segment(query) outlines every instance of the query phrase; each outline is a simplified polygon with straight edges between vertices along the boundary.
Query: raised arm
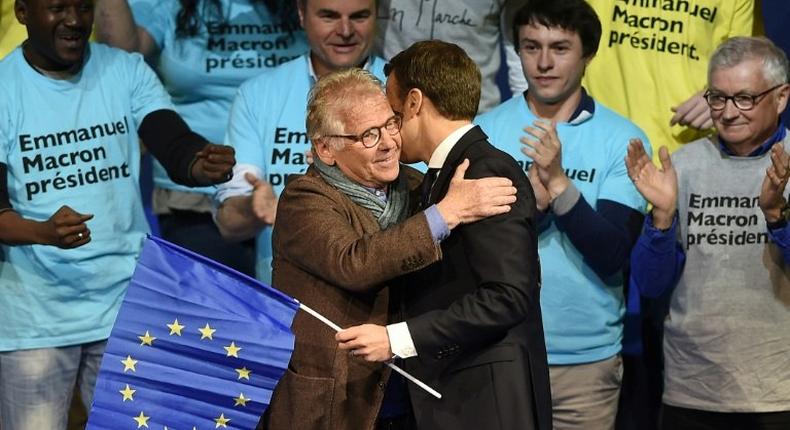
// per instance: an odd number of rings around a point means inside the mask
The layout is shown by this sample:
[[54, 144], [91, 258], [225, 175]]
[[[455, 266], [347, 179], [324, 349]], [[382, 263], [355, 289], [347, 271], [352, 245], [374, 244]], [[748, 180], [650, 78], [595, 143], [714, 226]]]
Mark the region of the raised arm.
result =
[[[458, 232], [470, 265], [470, 275], [478, 281], [475, 291], [459, 297], [445, 309], [424, 313], [401, 323], [385, 327], [369, 324], [351, 327], [338, 333], [336, 337], [340, 349], [349, 350], [366, 361], [386, 361], [392, 358], [392, 341], [397, 352], [404, 358], [418, 354], [432, 357], [446, 345], [458, 345], [460, 349], [487, 343], [500, 338], [512, 327], [526, 319], [530, 304], [539, 301], [539, 266], [537, 256], [537, 235], [534, 224], [534, 199], [526, 179], [515, 169], [500, 160], [477, 160], [471, 167], [469, 177], [474, 178], [496, 176], [512, 178], [517, 190], [517, 199], [509, 213], [484, 219], [462, 227]], [[405, 340], [414, 347], [403, 349]], [[505, 246], [508, 253], [498, 252]]]
[[[562, 145], [557, 134], [555, 124], [540, 120], [525, 128], [527, 135], [521, 139], [525, 146], [521, 150], [534, 161], [530, 174], [530, 178], [538, 198], [538, 208], [542, 210], [548, 205], [555, 216], [557, 227], [564, 232], [589, 266], [600, 278], [606, 278], [621, 271], [628, 260], [631, 249], [639, 233], [643, 217], [639, 211], [627, 205], [611, 199], [601, 198], [595, 202], [588, 202], [565, 173], [562, 162]], [[618, 170], [614, 171], [603, 186], [613, 189], [621, 189], [623, 183], [629, 182], [625, 176], [625, 170], [621, 165]]]
[[787, 183], [790, 178], [790, 154], [786, 153], [781, 144], [775, 144], [770, 150], [771, 165], [767, 168], [759, 199], [759, 204], [766, 222], [769, 234], [782, 253], [785, 264], [790, 263], [790, 227], [787, 220], [788, 203], [784, 195]]
[[474, 291], [460, 296], [445, 309], [431, 311], [407, 320], [407, 325], [417, 351], [420, 356], [434, 357], [445, 345], [458, 345], [461, 350], [470, 349], [499, 340], [513, 327], [523, 322], [539, 300], [540, 269], [537, 250], [537, 235], [534, 219], [534, 197], [526, 180], [517, 169], [500, 159], [482, 159], [473, 162], [469, 176], [475, 178], [493, 176], [510, 177], [518, 190], [517, 201], [509, 213], [484, 219], [478, 222], [461, 227], [457, 233], [460, 237], [472, 277], [477, 281]]
[[163, 166], [172, 180], [177, 183], [188, 186], [203, 186], [225, 182], [230, 179], [235, 161], [233, 147], [211, 144], [201, 136], [191, 130], [183, 120], [174, 110], [164, 109], [152, 112], [145, 116], [138, 130], [139, 135], [146, 147]]
[[[386, 230], [370, 234], [362, 234], [349, 223], [350, 216], [335, 199], [324, 192], [326, 185], [310, 176], [299, 179], [287, 188], [278, 206], [274, 243], [283, 256], [302, 265], [307, 272], [318, 275], [336, 285], [354, 291], [365, 291], [376, 288], [385, 281], [422, 268], [438, 260], [440, 256], [439, 242], [446, 234], [436, 230], [429, 221], [429, 212], [435, 209], [444, 228], [448, 229], [486, 217], [508, 212], [515, 199], [515, 190], [508, 179], [487, 177], [485, 181], [464, 179], [465, 167], [461, 166], [451, 182], [450, 190], [442, 201]], [[303, 255], [316, 255], [315, 259], [306, 260]], [[308, 224], [296, 220], [312, 219]]]
[[643, 232], [639, 237], [631, 255], [631, 277], [643, 295], [650, 297], [657, 297], [672, 289], [677, 284], [685, 264], [685, 254], [677, 238], [677, 215], [676, 210], [678, 190], [677, 176], [667, 149], [664, 145], [659, 149], [659, 158], [663, 168], [658, 169], [652, 162], [638, 139], [630, 141], [625, 161], [629, 176], [638, 190], [653, 207], [645, 222]]

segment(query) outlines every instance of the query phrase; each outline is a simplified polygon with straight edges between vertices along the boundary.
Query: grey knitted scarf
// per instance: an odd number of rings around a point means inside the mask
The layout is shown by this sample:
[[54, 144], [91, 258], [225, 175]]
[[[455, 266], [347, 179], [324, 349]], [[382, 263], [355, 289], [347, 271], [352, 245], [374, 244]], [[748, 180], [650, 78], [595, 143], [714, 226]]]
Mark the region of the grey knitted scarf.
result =
[[356, 204], [371, 211], [376, 218], [382, 230], [387, 228], [405, 219], [408, 213], [408, 205], [409, 194], [405, 176], [402, 169], [397, 179], [390, 184], [387, 202], [385, 203], [366, 188], [348, 179], [337, 166], [329, 166], [324, 163], [316, 155], [313, 162], [319, 173], [326, 182], [348, 196]]

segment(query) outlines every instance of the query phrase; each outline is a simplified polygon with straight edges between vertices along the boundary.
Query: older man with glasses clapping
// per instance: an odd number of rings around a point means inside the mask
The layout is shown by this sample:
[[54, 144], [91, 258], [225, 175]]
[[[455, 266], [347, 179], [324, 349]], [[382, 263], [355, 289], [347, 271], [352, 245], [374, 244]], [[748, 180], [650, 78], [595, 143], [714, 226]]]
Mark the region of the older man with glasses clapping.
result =
[[689, 144], [669, 156], [665, 146], [660, 149], [661, 170], [654, 166], [637, 142], [632, 142], [626, 161], [629, 174], [643, 196], [654, 206], [632, 255], [632, 279], [643, 294], [657, 296], [673, 289], [665, 326], [665, 384], [663, 416], [663, 429], [708, 429], [761, 430], [790, 428], [790, 249], [789, 207], [784, 193], [790, 172], [787, 131], [778, 116], [786, 107], [790, 90], [788, 83], [788, 61], [784, 53], [765, 38], [733, 38], [723, 43], [712, 56], [708, 71], [708, 89], [705, 96], [717, 134]]

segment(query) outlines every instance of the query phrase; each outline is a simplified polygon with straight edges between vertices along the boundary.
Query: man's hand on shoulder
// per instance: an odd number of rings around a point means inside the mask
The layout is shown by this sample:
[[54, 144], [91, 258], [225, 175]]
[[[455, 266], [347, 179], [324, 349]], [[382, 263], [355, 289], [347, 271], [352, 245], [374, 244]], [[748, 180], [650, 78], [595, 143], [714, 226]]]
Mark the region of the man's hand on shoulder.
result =
[[509, 212], [512, 204], [516, 201], [516, 189], [509, 178], [492, 177], [477, 179], [464, 179], [465, 174], [471, 163], [466, 158], [456, 169], [447, 193], [443, 199], [437, 203], [437, 209], [451, 230], [459, 224], [471, 223], [481, 219]]
[[341, 350], [348, 350], [350, 355], [361, 358], [366, 361], [371, 362], [387, 362], [392, 360], [393, 356], [386, 327], [372, 324], [357, 325], [341, 331], [336, 334], [335, 338], [338, 343]]
[[199, 185], [208, 185], [222, 183], [228, 181], [232, 176], [232, 169], [236, 162], [234, 149], [230, 146], [213, 144], [209, 143], [200, 151], [195, 156], [195, 160], [192, 165], [191, 172], [192, 177]]

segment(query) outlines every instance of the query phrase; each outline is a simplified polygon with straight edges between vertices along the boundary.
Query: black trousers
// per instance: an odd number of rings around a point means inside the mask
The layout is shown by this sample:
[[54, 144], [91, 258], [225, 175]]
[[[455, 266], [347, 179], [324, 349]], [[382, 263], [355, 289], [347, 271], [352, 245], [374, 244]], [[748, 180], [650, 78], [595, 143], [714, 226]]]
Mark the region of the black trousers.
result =
[[662, 430], [790, 430], [790, 411], [759, 413], [735, 413], [713, 412], [675, 407], [664, 404], [662, 412]]

